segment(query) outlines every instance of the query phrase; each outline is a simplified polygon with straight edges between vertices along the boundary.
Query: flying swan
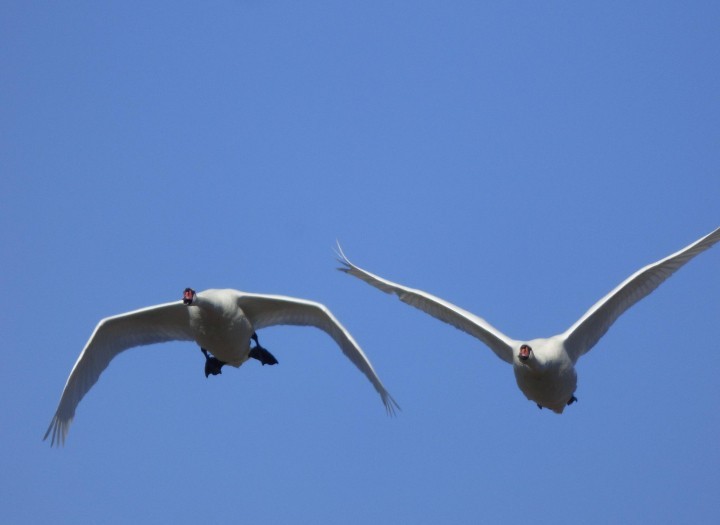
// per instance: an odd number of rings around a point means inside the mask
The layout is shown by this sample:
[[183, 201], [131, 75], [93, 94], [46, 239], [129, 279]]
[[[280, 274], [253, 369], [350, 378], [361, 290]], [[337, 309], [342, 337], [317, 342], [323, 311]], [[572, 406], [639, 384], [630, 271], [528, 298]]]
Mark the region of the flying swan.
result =
[[211, 289], [197, 293], [188, 287], [184, 291], [182, 301], [161, 304], [106, 318], [99, 322], [76, 362], [67, 380], [56, 412], [44, 437], [51, 436], [51, 445], [64, 443], [77, 406], [115, 356], [128, 348], [170, 341], [196, 341], [205, 357], [205, 376], [220, 374], [223, 365], [238, 367], [250, 358], [258, 359], [262, 364], [274, 365], [278, 360], [258, 343], [256, 330], [275, 325], [297, 325], [317, 327], [331, 336], [343, 352], [368, 379], [380, 395], [388, 414], [394, 414], [398, 405], [382, 384], [368, 359], [354, 339], [325, 306], [319, 303], [284, 296], [252, 294], [230, 289]]
[[377, 276], [358, 267], [349, 261], [338, 244], [339, 261], [344, 265], [340, 270], [354, 276], [386, 293], [395, 294], [404, 302], [477, 338], [488, 346], [500, 358], [513, 366], [517, 385], [527, 398], [537, 404], [539, 408], [547, 408], [559, 414], [569, 405], [578, 400], [574, 395], [577, 385], [576, 362], [596, 344], [620, 315], [654, 290], [677, 270], [693, 258], [720, 240], [720, 227], [709, 234], [677, 252], [637, 271], [594, 305], [574, 324], [565, 332], [549, 338], [540, 338], [528, 341], [517, 341], [502, 333], [485, 320], [448, 302], [423, 291], [406, 287]]

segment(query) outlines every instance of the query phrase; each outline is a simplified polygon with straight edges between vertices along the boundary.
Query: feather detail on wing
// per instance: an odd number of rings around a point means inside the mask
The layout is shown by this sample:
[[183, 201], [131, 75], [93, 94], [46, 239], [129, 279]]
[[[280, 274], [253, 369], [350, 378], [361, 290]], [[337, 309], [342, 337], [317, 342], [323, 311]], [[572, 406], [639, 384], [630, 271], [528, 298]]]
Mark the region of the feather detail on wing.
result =
[[644, 267], [637, 271], [594, 305], [572, 326], [563, 334], [565, 341], [565, 347], [573, 362], [592, 348], [617, 319], [621, 315], [628, 309], [653, 291], [682, 266], [720, 240], [720, 227], [709, 234], [670, 256]]
[[67, 433], [74, 416], [77, 405], [95, 383], [113, 358], [121, 352], [132, 347], [176, 340], [194, 340], [190, 329], [188, 308], [179, 301], [145, 308], [119, 315], [106, 318], [99, 322], [76, 362], [66, 382], [58, 408], [43, 439], [51, 435], [51, 445], [64, 444]]
[[238, 292], [237, 304], [249, 319], [255, 331], [269, 326], [280, 325], [313, 326], [327, 333], [338, 345], [347, 358], [365, 375], [380, 395], [389, 415], [394, 415], [399, 406], [386, 389], [380, 380], [367, 357], [352, 336], [324, 305], [316, 302], [283, 296], [252, 294]]
[[338, 244], [338, 261], [344, 265], [339, 270], [354, 276], [376, 288], [386, 293], [397, 295], [401, 301], [414, 307], [477, 338], [487, 345], [496, 355], [504, 361], [513, 364], [512, 351], [517, 342], [508, 337], [482, 318], [437, 297], [423, 291], [406, 287], [382, 278], [358, 267], [349, 261]]

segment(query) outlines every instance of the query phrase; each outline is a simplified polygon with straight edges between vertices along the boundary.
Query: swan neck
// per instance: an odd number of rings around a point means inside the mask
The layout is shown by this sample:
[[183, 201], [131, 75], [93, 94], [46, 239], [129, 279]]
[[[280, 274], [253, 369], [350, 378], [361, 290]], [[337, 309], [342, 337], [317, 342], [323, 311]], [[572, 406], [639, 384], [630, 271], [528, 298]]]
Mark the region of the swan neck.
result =
[[214, 307], [214, 303], [206, 297], [197, 293], [193, 302], [192, 306], [198, 307], [202, 309], [210, 309]]

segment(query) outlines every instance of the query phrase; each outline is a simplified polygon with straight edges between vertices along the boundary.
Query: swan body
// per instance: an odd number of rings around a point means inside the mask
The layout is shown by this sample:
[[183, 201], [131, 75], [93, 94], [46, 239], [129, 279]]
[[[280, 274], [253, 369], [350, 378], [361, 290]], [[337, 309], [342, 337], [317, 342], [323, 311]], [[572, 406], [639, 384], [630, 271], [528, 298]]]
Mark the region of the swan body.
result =
[[237, 297], [229, 290], [218, 290], [212, 289], [195, 295], [195, 299], [191, 304], [197, 308], [188, 308], [188, 323], [196, 343], [202, 348], [210, 349], [215, 357], [226, 364], [237, 367], [249, 359], [251, 336], [255, 330], [248, 317], [238, 303]]
[[[106, 318], [100, 321], [79, 356], [67, 380], [57, 410], [43, 439], [51, 438], [51, 445], [64, 443], [77, 406], [115, 356], [128, 348], [170, 341], [196, 341], [209, 361], [214, 359], [217, 367], [210, 373], [216, 375], [223, 364], [239, 367], [259, 350], [270, 355], [272, 362], [262, 361], [264, 365], [278, 362], [266, 351], [258, 346], [251, 347], [251, 338], [257, 342], [256, 330], [275, 325], [292, 325], [313, 326], [324, 331], [333, 338], [343, 352], [368, 379], [380, 395], [388, 413], [393, 414], [398, 405], [385, 388], [362, 350], [350, 334], [323, 304], [285, 296], [253, 294], [230, 289], [211, 289], [196, 293], [188, 287], [182, 300], [149, 307]], [[207, 356], [208, 349], [215, 357]], [[209, 372], [206, 364], [206, 377]]]
[[360, 268], [349, 261], [338, 244], [339, 261], [344, 265], [340, 270], [354, 276], [384, 292], [397, 295], [400, 300], [481, 340], [501, 359], [512, 365], [517, 384], [525, 396], [542, 408], [546, 408], [561, 414], [567, 406], [577, 400], [574, 395], [577, 385], [577, 374], [575, 368], [578, 359], [592, 348], [622, 313], [653, 291], [682, 266], [720, 240], [720, 227], [712, 232], [679, 251], [637, 271], [596, 303], [574, 324], [565, 332], [549, 338], [540, 338], [529, 341], [521, 341], [510, 338], [482, 318], [424, 291], [403, 286], [380, 277]]

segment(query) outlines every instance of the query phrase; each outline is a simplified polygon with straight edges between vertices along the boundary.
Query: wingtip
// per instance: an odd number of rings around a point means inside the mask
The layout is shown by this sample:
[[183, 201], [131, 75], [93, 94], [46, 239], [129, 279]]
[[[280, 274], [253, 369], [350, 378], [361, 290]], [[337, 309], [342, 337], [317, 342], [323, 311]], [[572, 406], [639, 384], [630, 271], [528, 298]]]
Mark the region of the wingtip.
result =
[[42, 440], [45, 441], [50, 437], [50, 447], [60, 446], [64, 446], [69, 427], [70, 420], [61, 421], [56, 414], [51, 422]]
[[342, 266], [337, 268], [337, 270], [347, 273], [351, 270], [352, 265], [344, 253], [338, 239], [336, 239], [336, 246], [335, 250], [336, 260], [344, 266]]
[[386, 414], [390, 417], [397, 417], [399, 411], [403, 411], [399, 405], [390, 394], [386, 392], [382, 397], [383, 402], [385, 406]]

